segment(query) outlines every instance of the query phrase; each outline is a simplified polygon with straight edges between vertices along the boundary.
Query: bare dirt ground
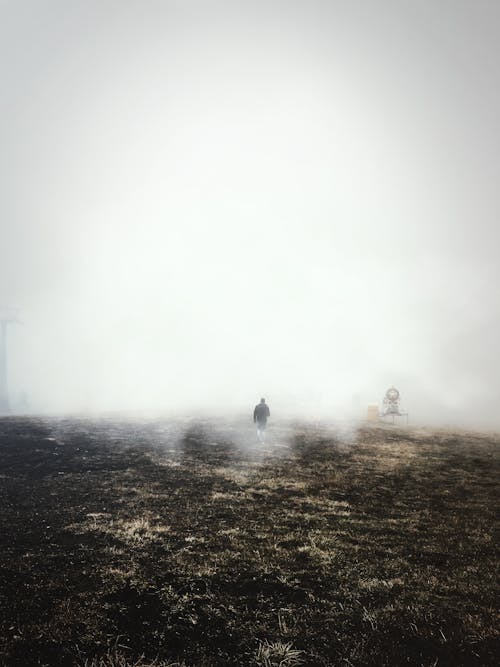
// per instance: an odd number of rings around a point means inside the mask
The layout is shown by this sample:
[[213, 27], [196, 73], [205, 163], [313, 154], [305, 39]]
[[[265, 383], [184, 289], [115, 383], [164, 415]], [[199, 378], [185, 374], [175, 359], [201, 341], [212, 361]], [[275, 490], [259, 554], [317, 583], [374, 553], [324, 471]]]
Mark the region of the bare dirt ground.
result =
[[494, 535], [498, 493], [500, 437], [493, 435], [382, 426], [334, 429], [316, 425], [275, 424], [265, 446], [258, 447], [249, 425], [158, 419], [61, 419], [12, 417], [0, 419], [0, 665], [60, 665], [122, 667], [129, 665], [241, 666], [490, 665], [498, 664], [498, 557]]

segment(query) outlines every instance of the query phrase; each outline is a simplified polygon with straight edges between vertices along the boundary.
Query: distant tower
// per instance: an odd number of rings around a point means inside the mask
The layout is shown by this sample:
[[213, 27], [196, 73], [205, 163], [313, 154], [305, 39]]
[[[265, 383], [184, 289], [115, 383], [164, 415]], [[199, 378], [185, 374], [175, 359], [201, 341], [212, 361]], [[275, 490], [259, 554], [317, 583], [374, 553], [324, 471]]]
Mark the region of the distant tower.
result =
[[7, 328], [8, 324], [19, 322], [14, 309], [5, 309], [0, 311], [0, 414], [10, 413], [10, 408], [8, 392], [7, 373]]

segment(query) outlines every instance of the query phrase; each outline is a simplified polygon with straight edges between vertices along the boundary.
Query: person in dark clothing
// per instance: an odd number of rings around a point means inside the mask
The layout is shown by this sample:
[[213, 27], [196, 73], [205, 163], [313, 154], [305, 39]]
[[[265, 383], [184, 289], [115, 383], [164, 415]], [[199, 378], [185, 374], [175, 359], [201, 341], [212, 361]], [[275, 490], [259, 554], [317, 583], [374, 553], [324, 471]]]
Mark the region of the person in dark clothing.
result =
[[253, 417], [254, 423], [258, 424], [257, 425], [257, 437], [262, 444], [265, 440], [265, 431], [268, 417], [270, 417], [270, 411], [268, 406], [266, 403], [264, 398], [261, 398], [260, 403], [256, 405], [254, 410]]

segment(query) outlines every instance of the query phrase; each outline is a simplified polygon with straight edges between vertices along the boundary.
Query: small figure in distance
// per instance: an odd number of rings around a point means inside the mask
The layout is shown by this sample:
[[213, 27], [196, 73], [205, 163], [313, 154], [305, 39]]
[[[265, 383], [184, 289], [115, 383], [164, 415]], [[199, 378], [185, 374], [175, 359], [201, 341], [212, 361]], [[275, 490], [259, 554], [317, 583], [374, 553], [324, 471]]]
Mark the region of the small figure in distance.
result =
[[258, 424], [257, 425], [257, 436], [260, 442], [264, 444], [265, 438], [265, 432], [267, 420], [270, 415], [270, 411], [268, 406], [266, 403], [264, 398], [261, 398], [260, 403], [255, 406], [253, 417], [254, 423]]

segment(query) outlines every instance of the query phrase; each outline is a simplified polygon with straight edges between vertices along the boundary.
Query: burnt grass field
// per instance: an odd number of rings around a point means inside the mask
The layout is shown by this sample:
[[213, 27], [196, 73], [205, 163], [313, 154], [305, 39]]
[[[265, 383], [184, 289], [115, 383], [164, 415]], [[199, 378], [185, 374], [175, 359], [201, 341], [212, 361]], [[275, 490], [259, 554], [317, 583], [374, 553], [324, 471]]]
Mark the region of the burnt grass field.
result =
[[0, 665], [71, 665], [92, 667], [253, 665], [263, 667], [305, 665], [498, 665], [498, 565], [494, 529], [498, 495], [499, 437], [494, 435], [387, 426], [329, 427], [313, 424], [273, 424], [266, 445], [257, 446], [251, 425], [204, 421], [117, 418], [63, 419], [9, 417], [0, 419]]

